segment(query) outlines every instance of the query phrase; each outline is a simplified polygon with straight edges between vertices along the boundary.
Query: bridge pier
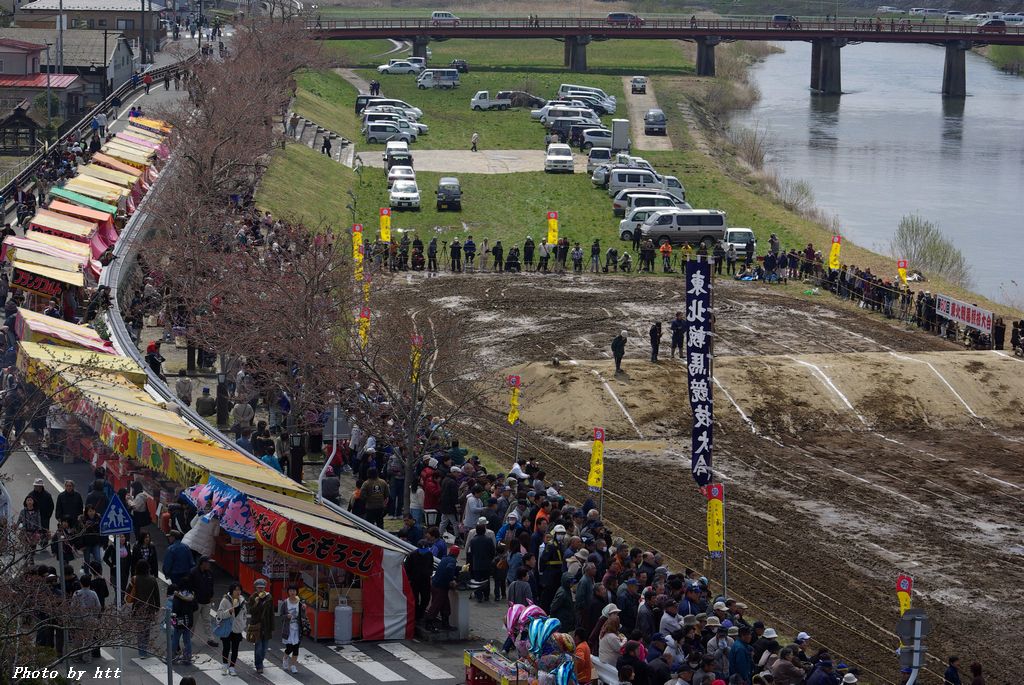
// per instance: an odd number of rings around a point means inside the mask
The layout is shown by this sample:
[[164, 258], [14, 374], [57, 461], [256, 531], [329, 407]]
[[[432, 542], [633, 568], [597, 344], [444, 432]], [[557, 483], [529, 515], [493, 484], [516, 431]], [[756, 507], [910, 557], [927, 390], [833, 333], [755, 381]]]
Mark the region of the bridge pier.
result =
[[707, 36], [696, 38], [697, 47], [696, 72], [698, 76], [708, 76], [712, 77], [716, 75], [715, 52], [715, 46], [720, 43], [720, 37], [716, 36]]
[[971, 41], [960, 40], [946, 43], [945, 48], [945, 57], [942, 86], [942, 96], [948, 98], [966, 98], [966, 78], [965, 57], [966, 51], [971, 49], [972, 45]]
[[413, 56], [425, 59], [427, 58], [427, 47], [430, 42], [430, 36], [415, 36], [413, 39]]
[[592, 39], [590, 35], [583, 35], [579, 36], [565, 36], [565, 56], [568, 68], [573, 72], [587, 72], [587, 62], [586, 47]]
[[812, 41], [812, 65], [811, 88], [824, 95], [838, 95], [842, 94], [841, 77], [841, 50], [847, 43], [846, 38], [832, 38]]
[[567, 70], [572, 66], [573, 50], [573, 45], [572, 41], [567, 37], [564, 42], [564, 58], [563, 65]]

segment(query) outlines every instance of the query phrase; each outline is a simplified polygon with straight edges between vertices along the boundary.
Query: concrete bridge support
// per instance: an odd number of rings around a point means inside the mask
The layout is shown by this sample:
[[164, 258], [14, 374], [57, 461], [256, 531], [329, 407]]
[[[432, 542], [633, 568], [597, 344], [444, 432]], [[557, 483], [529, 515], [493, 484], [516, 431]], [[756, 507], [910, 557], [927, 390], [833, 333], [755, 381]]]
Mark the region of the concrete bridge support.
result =
[[847, 40], [843, 38], [832, 38], [812, 41], [812, 65], [811, 88], [825, 95], [838, 95], [842, 94], [841, 77], [841, 48], [847, 44]]
[[966, 98], [966, 80], [965, 57], [966, 52], [972, 48], [972, 43], [968, 41], [954, 41], [945, 44], [945, 57], [942, 87], [942, 96], [949, 98]]
[[588, 35], [580, 36], [565, 36], [565, 56], [566, 66], [573, 72], [587, 72], [587, 66], [586, 46], [591, 42], [592, 38]]
[[427, 59], [427, 47], [430, 42], [430, 36], [416, 36], [413, 40], [413, 56]]
[[564, 61], [563, 66], [568, 70], [572, 65], [572, 43], [571, 39], [567, 38], [564, 41]]
[[720, 38], [716, 36], [708, 36], [696, 38], [697, 47], [696, 72], [698, 76], [708, 76], [712, 77], [716, 75], [715, 52], [715, 46], [720, 43]]

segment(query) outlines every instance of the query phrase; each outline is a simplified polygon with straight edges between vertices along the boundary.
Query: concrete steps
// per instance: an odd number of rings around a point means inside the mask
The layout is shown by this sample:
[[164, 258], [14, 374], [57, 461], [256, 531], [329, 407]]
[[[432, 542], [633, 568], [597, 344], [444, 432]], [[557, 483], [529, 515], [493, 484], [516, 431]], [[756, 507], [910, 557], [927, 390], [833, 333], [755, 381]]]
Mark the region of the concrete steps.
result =
[[331, 159], [349, 167], [353, 166], [354, 148], [353, 143], [339, 134], [324, 127], [300, 115], [294, 138], [295, 141], [305, 145], [316, 152], [320, 152], [325, 138], [329, 139], [331, 144]]

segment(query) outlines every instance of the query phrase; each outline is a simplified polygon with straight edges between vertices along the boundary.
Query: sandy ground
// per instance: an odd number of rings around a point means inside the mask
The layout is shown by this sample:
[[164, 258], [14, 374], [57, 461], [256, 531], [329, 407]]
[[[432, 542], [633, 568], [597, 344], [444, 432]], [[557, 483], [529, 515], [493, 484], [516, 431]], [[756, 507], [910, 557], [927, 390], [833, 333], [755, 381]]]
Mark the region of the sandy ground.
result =
[[[1007, 629], [1024, 619], [1016, 591], [1024, 581], [1022, 529], [1024, 430], [1024, 362], [992, 352], [965, 352], [926, 334], [835, 305], [831, 297], [795, 299], [763, 287], [724, 281], [717, 286], [716, 469], [728, 492], [729, 594], [750, 603], [753, 613], [788, 637], [804, 629], [845, 661], [857, 663], [870, 683], [897, 682], [894, 582], [900, 571], [915, 576], [915, 605], [928, 610], [934, 628], [929, 638], [929, 683], [941, 677], [943, 657], [953, 652], [981, 660], [996, 678], [1024, 668], [1024, 658], [1007, 648]], [[647, 330], [655, 318], [667, 322], [681, 303], [682, 287], [678, 279], [485, 275], [427, 278], [417, 275], [393, 283], [404, 306], [461, 312], [465, 343], [481, 367], [500, 375], [514, 369], [524, 377], [522, 451], [541, 461], [550, 476], [564, 480], [571, 498], [584, 497], [591, 428], [600, 424], [607, 428], [605, 518], [632, 541], [665, 551], [676, 565], [701, 568], [717, 583], [721, 568], [705, 559], [705, 504], [690, 478], [684, 368], [668, 358], [668, 337], [663, 340], [661, 363], [650, 364]], [[463, 430], [467, 443], [502, 459], [511, 459], [511, 438], [500, 408], [479, 413]], [[623, 327], [631, 334], [623, 374], [616, 378], [608, 349], [612, 337]]]
[[631, 77], [622, 77], [623, 85], [629, 118], [631, 123], [631, 134], [632, 148], [638, 150], [673, 150], [673, 145], [670, 136], [650, 136], [644, 133], [644, 115], [650, 109], [659, 107], [652, 83], [649, 81], [646, 88], [646, 94], [632, 94]]
[[[483, 149], [475, 153], [469, 150], [429, 150], [413, 148], [416, 171], [464, 173], [495, 174], [544, 171], [545, 150], [489, 150]], [[373, 152], [364, 152], [359, 154], [366, 166], [383, 168], [384, 164], [381, 155]], [[574, 173], [586, 174], [588, 160], [586, 156], [574, 152]]]

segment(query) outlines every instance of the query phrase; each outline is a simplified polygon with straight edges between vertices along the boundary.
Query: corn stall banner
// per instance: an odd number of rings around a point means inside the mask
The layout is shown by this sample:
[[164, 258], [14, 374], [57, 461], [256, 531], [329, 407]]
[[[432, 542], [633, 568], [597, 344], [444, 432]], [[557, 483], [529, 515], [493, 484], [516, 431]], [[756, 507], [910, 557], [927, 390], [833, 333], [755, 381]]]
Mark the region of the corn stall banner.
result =
[[907, 285], [907, 270], [908, 264], [907, 260], [902, 259], [897, 261], [897, 269], [900, 280], [903, 285]]
[[370, 308], [365, 306], [361, 308], [359, 319], [359, 326], [358, 331], [362, 347], [365, 348], [368, 341], [371, 315]]
[[723, 555], [725, 542], [724, 533], [724, 486], [719, 483], [713, 483], [707, 487], [707, 534], [708, 548], [711, 558], [716, 559]]
[[380, 216], [379, 220], [380, 232], [380, 239], [384, 242], [391, 242], [391, 208], [385, 207], [380, 209]]
[[511, 388], [509, 403], [509, 410], [507, 420], [509, 424], [514, 425], [518, 422], [520, 417], [519, 406], [519, 398], [521, 382], [520, 376], [511, 374], [508, 378], [508, 383]]
[[840, 258], [841, 244], [841, 238], [838, 234], [832, 237], [832, 241], [831, 248], [829, 256], [828, 267], [833, 270], [839, 270], [841, 266]]
[[558, 241], [559, 228], [558, 223], [558, 211], [549, 211], [547, 214], [547, 226], [548, 230], [547, 241], [548, 244], [556, 244]]
[[354, 224], [352, 228], [352, 239], [354, 267], [354, 277], [356, 282], [363, 281], [363, 276], [364, 245], [363, 243], [363, 226], [360, 224]]

